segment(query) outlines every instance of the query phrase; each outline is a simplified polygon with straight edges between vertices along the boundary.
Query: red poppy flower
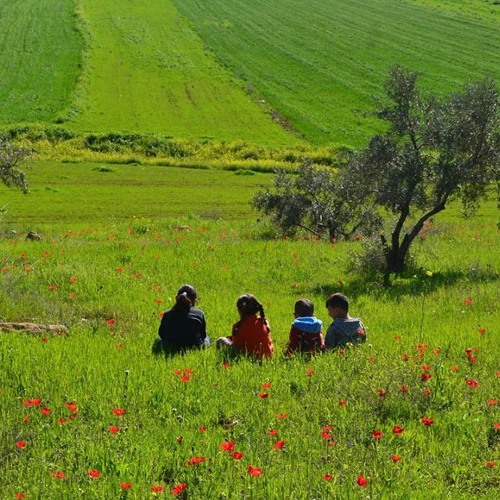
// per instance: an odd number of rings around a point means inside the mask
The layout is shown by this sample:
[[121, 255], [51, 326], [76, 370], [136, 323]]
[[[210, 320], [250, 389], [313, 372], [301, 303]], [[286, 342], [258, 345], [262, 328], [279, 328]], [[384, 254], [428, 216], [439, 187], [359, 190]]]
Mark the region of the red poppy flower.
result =
[[259, 396], [264, 399], [268, 398], [269, 396], [269, 394], [268, 393], [259, 391]]
[[454, 372], [458, 371], [459, 367], [456, 365], [452, 365], [451, 367], [450, 365], [450, 370]]
[[60, 479], [65, 479], [65, 473], [61, 471], [51, 471], [51, 473], [52, 477]]
[[205, 427], [199, 427], [198, 430], [198, 432], [203, 433], [207, 431], [207, 428]]
[[67, 421], [66, 420], [65, 418], [60, 418], [59, 420], [58, 418], [58, 423], [62, 425], [63, 424]]
[[468, 298], [464, 300], [464, 304], [467, 305], [471, 305], [473, 302], [473, 300], [469, 298]]
[[121, 483], [120, 484], [120, 488], [123, 490], [127, 490], [131, 488], [132, 487], [132, 483], [130, 482], [123, 482]]
[[276, 442], [273, 447], [274, 450], [282, 450], [286, 443], [286, 441], [285, 440], [281, 440]]
[[51, 285], [50, 284], [48, 288], [50, 291], [54, 291], [57, 290], [58, 287], [56, 286], [58, 285], [52, 284]]
[[112, 326], [116, 323], [116, 319], [111, 318], [111, 319], [106, 320], [106, 322], [108, 326]]
[[323, 439], [328, 441], [332, 439], [332, 435], [327, 431], [323, 431], [321, 434]]
[[288, 416], [288, 414], [284, 413], [281, 413], [276, 415], [276, 417], [279, 419], [286, 419]]
[[160, 485], [156, 485], [151, 487], [151, 492], [156, 493], [160, 493], [164, 491], [165, 490], [164, 486]]
[[108, 433], [114, 434], [118, 433], [120, 431], [120, 427], [118, 426], [112, 426], [110, 427], [109, 427], [108, 431], [110, 432]]
[[16, 493], [15, 496], [16, 499], [25, 499], [26, 497], [27, 496], [23, 493]]
[[189, 466], [204, 462], [206, 461], [206, 457], [196, 456], [187, 461], [187, 465], [189, 465]]
[[487, 330], [485, 329], [479, 329], [479, 333], [482, 335], [486, 334]]
[[425, 364], [424, 363], [421, 367], [423, 371], [430, 371], [431, 369], [431, 365]]
[[101, 476], [101, 472], [95, 469], [92, 469], [88, 471], [88, 473], [89, 477], [94, 478], [99, 478]]
[[236, 443], [234, 442], [236, 441], [226, 441], [220, 444], [220, 446], [221, 450], [225, 452], [229, 452], [233, 451], [234, 448]]
[[487, 467], [492, 468], [496, 466], [496, 462], [492, 461], [486, 461], [485, 464]]
[[263, 473], [261, 468], [254, 468], [253, 466], [249, 465], [247, 468], [249, 474], [255, 477], [261, 476]]
[[69, 278], [69, 282], [72, 283], [76, 283], [78, 281], [78, 277], [74, 276], [73, 276]]
[[70, 412], [75, 413], [77, 412], [77, 405], [73, 402], [69, 402], [71, 403], [65, 403], [65, 405], [68, 409]]
[[185, 482], [177, 485], [173, 488], [172, 487], [171, 492], [174, 496], [178, 495], [186, 489], [188, 485], [187, 482]]
[[407, 361], [411, 358], [410, 357], [408, 354], [402, 354], [401, 357], [402, 360]]
[[50, 415], [52, 411], [49, 408], [45, 407], [41, 409], [41, 413], [45, 415]]
[[262, 383], [261, 386], [262, 388], [267, 389], [271, 388], [272, 386], [272, 384], [270, 383]]
[[372, 433], [373, 438], [377, 440], [381, 439], [383, 435], [383, 432], [379, 430], [373, 430]]
[[363, 475], [358, 475], [357, 480], [357, 484], [362, 487], [364, 487], [368, 485], [368, 483], [367, 479], [362, 476]]
[[16, 442], [16, 447], [20, 449], [22, 449], [26, 447], [27, 443], [26, 441], [20, 441]]
[[26, 416], [22, 418], [22, 421], [26, 423], [30, 421], [30, 418]]
[[119, 416], [123, 416], [126, 412], [126, 410], [121, 408], [114, 408], [112, 411], [114, 415]]
[[493, 426], [494, 429], [499, 430], [500, 430], [500, 423], [494, 423]]
[[228, 363], [224, 363], [223, 362], [222, 367], [226, 369], [230, 368], [231, 365]]
[[378, 389], [376, 392], [379, 397], [383, 399], [385, 398], [387, 394], [386, 395], [386, 391], [382, 389]]
[[427, 426], [431, 426], [435, 423], [434, 422], [433, 418], [426, 416], [424, 416], [421, 420], [422, 423]]
[[420, 378], [422, 382], [425, 382], [432, 378], [432, 375], [428, 373], [422, 373]]
[[400, 426], [394, 426], [393, 429], [393, 433], [397, 435], [401, 435], [404, 431], [404, 428]]
[[244, 455], [243, 453], [235, 451], [236, 452], [232, 452], [232, 457], [236, 460], [240, 460]]
[[471, 387], [473, 388], [477, 388], [478, 386], [478, 382], [476, 380], [470, 379], [466, 379], [466, 384]]
[[306, 376], [311, 376], [316, 372], [312, 369], [307, 369], [305, 372]]
[[268, 435], [273, 436], [277, 435], [277, 430], [272, 429], [268, 431]]
[[370, 356], [372, 357], [367, 358], [369, 362], [373, 362], [371, 363], [375, 362], [375, 358], [376, 359], [374, 356]]
[[391, 457], [390, 457], [392, 461], [396, 463], [401, 461], [401, 457], [397, 455], [392, 454]]
[[393, 338], [394, 342], [395, 340], [396, 342], [401, 340], [401, 336], [394, 336]]
[[441, 351], [439, 350], [441, 349], [437, 348], [432, 350], [432, 354], [437, 355], [439, 355]]
[[344, 399], [339, 399], [339, 406], [343, 406], [343, 407], [347, 406], [347, 401]]
[[42, 401], [41, 398], [33, 398], [35, 399], [27, 400], [23, 400], [23, 405], [25, 405], [27, 407], [40, 405]]
[[326, 474], [327, 475], [323, 475], [322, 478], [323, 480], [327, 481], [331, 481], [333, 478], [333, 476]]
[[189, 382], [191, 377], [187, 374], [188, 375], [183, 375], [179, 377], [180, 380], [185, 383]]
[[408, 387], [405, 385], [401, 385], [399, 389], [401, 393], [407, 393], [408, 391]]
[[432, 394], [432, 390], [431, 389], [427, 389], [423, 391], [422, 392], [422, 396], [426, 397]]

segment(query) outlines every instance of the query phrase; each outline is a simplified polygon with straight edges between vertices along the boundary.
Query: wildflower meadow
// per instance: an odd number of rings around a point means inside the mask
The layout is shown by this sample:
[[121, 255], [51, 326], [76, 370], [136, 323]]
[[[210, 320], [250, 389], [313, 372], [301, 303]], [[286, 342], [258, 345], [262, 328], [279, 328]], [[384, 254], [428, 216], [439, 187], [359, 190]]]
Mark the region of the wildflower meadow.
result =
[[[44, 175], [35, 166], [31, 175], [36, 187], [28, 197], [2, 187], [0, 196], [10, 204], [1, 221], [0, 258], [0, 320], [65, 324], [68, 332], [0, 332], [0, 498], [181, 498], [206, 499], [447, 498], [497, 498], [500, 485], [500, 373], [497, 209], [491, 200], [472, 220], [462, 220], [457, 206], [427, 226], [418, 239], [415, 270], [386, 289], [377, 280], [350, 271], [351, 255], [360, 249], [360, 241], [341, 243], [304, 237], [293, 240], [282, 238], [248, 204], [257, 186], [271, 183], [270, 174], [239, 176], [232, 172], [114, 166], [110, 173], [89, 168], [87, 177], [77, 177], [83, 166], [66, 165], [66, 174]], [[244, 292], [254, 293], [264, 304], [276, 349], [273, 360], [227, 359], [213, 347], [167, 358], [151, 351], [162, 313], [172, 305], [177, 287], [186, 281], [198, 288], [211, 339], [228, 334], [237, 318], [236, 298]], [[367, 328], [367, 343], [312, 357], [283, 357], [297, 297], [311, 298], [325, 331], [330, 321], [323, 303], [336, 290], [351, 298], [351, 315], [361, 317]], [[170, 213], [148, 212], [148, 196], [141, 200], [141, 190], [154, 186]], [[223, 199], [235, 180], [240, 196], [225, 206], [221, 216], [207, 215], [206, 208]], [[196, 201], [194, 210], [176, 195], [175, 183], [160, 184], [162, 174], [183, 177], [185, 199]], [[77, 179], [86, 178], [93, 200], [77, 196]], [[111, 180], [133, 170], [137, 177], [134, 188]], [[42, 240], [26, 241], [27, 231], [36, 229]], [[200, 189], [199, 184], [216, 176], [209, 190]], [[97, 209], [106, 197], [115, 201], [102, 210]], [[98, 181], [108, 174], [109, 183]]]

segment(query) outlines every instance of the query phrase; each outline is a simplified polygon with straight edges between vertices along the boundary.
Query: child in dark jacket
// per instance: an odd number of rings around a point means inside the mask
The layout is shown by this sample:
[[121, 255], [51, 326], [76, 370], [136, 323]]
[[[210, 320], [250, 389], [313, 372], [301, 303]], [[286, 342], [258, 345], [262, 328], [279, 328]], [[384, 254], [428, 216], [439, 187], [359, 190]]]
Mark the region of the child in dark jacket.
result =
[[325, 340], [325, 346], [327, 349], [345, 346], [347, 343], [358, 344], [366, 341], [366, 331], [364, 326], [360, 319], [350, 317], [348, 313], [349, 309], [349, 302], [346, 296], [340, 293], [335, 293], [328, 298], [326, 302], [326, 307], [329, 313], [330, 317], [334, 320], [328, 328]]
[[314, 316], [314, 305], [309, 299], [300, 299], [295, 302], [294, 313], [295, 319], [292, 324], [289, 336], [289, 341], [285, 350], [285, 354], [290, 356], [297, 352], [308, 353], [321, 352], [324, 348], [324, 342], [322, 332], [322, 321]]

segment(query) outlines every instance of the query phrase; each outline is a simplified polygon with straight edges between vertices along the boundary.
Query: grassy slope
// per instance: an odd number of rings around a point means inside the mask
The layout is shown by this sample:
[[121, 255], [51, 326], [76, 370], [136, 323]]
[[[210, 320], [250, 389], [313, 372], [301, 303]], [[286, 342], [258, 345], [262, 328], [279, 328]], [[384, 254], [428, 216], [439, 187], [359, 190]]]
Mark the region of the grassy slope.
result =
[[[435, 274], [430, 277], [421, 272], [385, 290], [346, 272], [347, 259], [355, 244], [253, 238], [249, 222], [190, 220], [191, 232], [176, 231], [177, 218], [135, 222], [132, 215], [148, 211], [152, 202], [140, 190], [152, 188], [179, 214], [185, 212], [186, 198], [176, 199], [176, 177], [188, 187], [185, 194], [198, 199], [189, 211], [198, 212], [215, 197], [222, 198], [239, 183], [239, 203], [246, 204], [257, 178], [218, 172], [170, 170], [172, 188], [160, 185], [161, 172], [122, 166], [108, 173], [67, 165], [67, 171], [44, 165], [32, 171], [42, 191], [34, 191], [39, 219], [44, 219], [42, 242], [24, 241], [24, 234], [0, 241], [0, 319], [68, 322], [68, 337], [0, 335], [0, 418], [0, 443], [3, 458], [0, 491], [9, 499], [19, 492], [35, 498], [119, 498], [121, 482], [133, 482], [127, 498], [147, 498], [153, 485], [173, 486], [187, 481], [189, 498], [257, 499], [398, 498], [497, 498], [500, 434], [492, 426], [500, 421], [500, 404], [487, 401], [498, 397], [499, 311], [497, 306], [499, 257], [494, 202], [474, 220], [462, 222], [451, 207], [416, 245], [422, 250], [420, 263]], [[226, 334], [237, 317], [234, 303], [240, 292], [252, 291], [265, 303], [278, 353], [283, 349], [289, 332], [293, 302], [300, 295], [314, 300], [318, 317], [329, 324], [323, 301], [332, 290], [341, 289], [352, 298], [352, 314], [361, 316], [368, 328], [369, 344], [341, 356], [331, 354], [309, 360], [276, 358], [272, 363], [233, 362], [225, 369], [215, 348], [165, 360], [148, 352], [157, 330], [160, 312], [170, 306], [177, 286], [186, 280], [198, 286], [211, 337]], [[136, 199], [126, 198], [130, 220], [116, 222], [98, 213], [99, 196], [108, 195], [118, 204], [129, 184], [135, 184]], [[237, 461], [219, 448], [224, 440], [234, 440], [243, 458]], [[218, 176], [211, 191], [188, 189], [210, 175]], [[38, 407], [25, 407], [21, 401], [39, 397], [52, 413], [44, 416]], [[64, 196], [80, 180], [90, 197]], [[181, 382], [172, 370], [189, 368], [195, 371], [187, 383]], [[23, 195], [1, 187], [1, 199], [8, 203]], [[324, 425], [332, 426], [333, 447], [321, 436]], [[263, 477], [249, 476], [246, 466], [263, 467]], [[207, 462], [192, 466], [185, 465], [192, 456], [206, 456]], [[476, 348], [474, 364], [466, 360], [465, 348]], [[34, 208], [23, 204], [16, 211], [21, 219]], [[355, 484], [358, 473], [369, 479], [366, 489]], [[427, 383], [420, 380], [424, 363], [432, 377]], [[71, 420], [67, 402], [75, 402], [77, 417]], [[81, 226], [78, 211], [95, 217]], [[421, 425], [424, 414], [435, 419], [432, 427]], [[101, 478], [88, 478], [88, 469], [100, 470]], [[272, 449], [277, 440], [287, 441], [282, 451]], [[394, 424], [405, 428], [402, 435], [392, 434]], [[115, 407], [127, 409], [123, 417], [112, 414]], [[371, 435], [375, 428], [384, 434], [378, 442]], [[63, 471], [67, 479], [52, 478], [54, 471]], [[114, 180], [114, 188], [102, 182], [109, 174]], [[115, 424], [121, 428], [115, 435], [107, 430]], [[467, 378], [478, 382], [477, 389], [466, 384]], [[496, 460], [497, 466], [490, 468], [484, 462]], [[22, 450], [15, 447], [20, 441], [28, 443]], [[403, 457], [393, 464], [391, 454]], [[385, 389], [385, 399], [376, 393]]]
[[244, 218], [249, 216], [249, 201], [259, 186], [269, 183], [272, 177], [266, 174], [238, 175], [233, 172], [217, 170], [196, 170], [180, 168], [149, 166], [131, 166], [115, 165], [103, 169], [102, 164], [67, 164], [47, 162], [38, 162], [28, 174], [31, 189], [27, 196], [0, 185], [0, 200], [8, 205], [8, 212], [1, 217], [4, 224], [14, 224], [16, 229], [24, 228], [28, 229], [68, 220], [81, 224], [96, 224], [112, 220], [116, 221], [131, 216], [153, 218], [193, 214], [209, 218]]
[[84, 0], [81, 4], [91, 32], [91, 51], [86, 109], [69, 127], [89, 131], [156, 132], [189, 139], [210, 138], [233, 140], [241, 138], [266, 144], [293, 143], [297, 140], [275, 123], [261, 106], [257, 105], [246, 93], [241, 84], [226, 70], [221, 67], [204, 51], [202, 42], [190, 29], [170, 1], [153, 0], [146, 3], [127, 0]]
[[75, 30], [74, 11], [74, 1], [62, 0], [0, 0], [0, 124], [37, 121], [51, 121], [70, 104], [71, 94], [79, 72], [79, 64], [83, 42], [79, 33]]
[[207, 44], [222, 62], [234, 70], [237, 75], [260, 91], [271, 105], [282, 113], [310, 140], [321, 143], [332, 141], [360, 144], [372, 133], [376, 125], [372, 119], [363, 116], [362, 112], [371, 108], [374, 95], [380, 94], [381, 84], [390, 65], [401, 64], [424, 72], [423, 85], [440, 92], [457, 89], [462, 83], [488, 75], [499, 79], [498, 50], [500, 43], [500, 31], [494, 17], [488, 18], [488, 22], [466, 16], [454, 11], [446, 11], [394, 0], [336, 0], [329, 2], [314, 0], [306, 2], [295, 0], [258, 1], [236, 0], [231, 2], [215, 0], [208, 3], [194, 0], [174, 0], [179, 10], [190, 19]]

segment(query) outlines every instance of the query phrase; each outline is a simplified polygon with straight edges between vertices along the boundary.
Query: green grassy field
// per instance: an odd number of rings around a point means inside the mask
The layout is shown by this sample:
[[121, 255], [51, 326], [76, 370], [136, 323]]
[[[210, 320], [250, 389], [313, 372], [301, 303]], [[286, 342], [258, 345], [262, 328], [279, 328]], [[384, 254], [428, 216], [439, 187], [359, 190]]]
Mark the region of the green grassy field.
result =
[[216, 0], [209, 2], [152, 0], [147, 2], [108, 0], [51, 1], [42, 7], [32, 0], [24, 2], [1, 2], [0, 30], [5, 50], [0, 53], [0, 68], [4, 77], [0, 83], [0, 124], [65, 121], [64, 126], [78, 133], [93, 132], [117, 132], [154, 133], [192, 141], [242, 141], [263, 145], [297, 145], [301, 136], [313, 144], [336, 144], [361, 145], [381, 125], [370, 115], [375, 96], [382, 93], [381, 86], [389, 67], [397, 63], [423, 72], [422, 87], [441, 93], [457, 90], [462, 84], [487, 76], [500, 77], [497, 54], [500, 43], [498, 6], [482, 0], [461, 2], [376, 0], [292, 1], [257, 2]]
[[[31, 196], [1, 188], [0, 195], [10, 212], [2, 216], [1, 228], [9, 234], [0, 239], [0, 320], [66, 323], [70, 331], [67, 336], [0, 334], [0, 446], [2, 461], [0, 492], [9, 498], [142, 498], [155, 495], [195, 499], [364, 498], [496, 498], [499, 486], [500, 432], [498, 312], [499, 270], [497, 212], [492, 200], [470, 221], [461, 220], [456, 206], [437, 219], [417, 244], [419, 269], [387, 289], [348, 272], [349, 256], [360, 244], [274, 238], [269, 228], [250, 211], [243, 212], [257, 186], [271, 182], [269, 174], [237, 175], [233, 172], [113, 166], [107, 173], [97, 165], [33, 165]], [[276, 348], [276, 358], [261, 365], [247, 360], [226, 362], [214, 348], [167, 359], [150, 354], [162, 311], [171, 306], [177, 286], [186, 281], [198, 287], [211, 338], [227, 334], [236, 318], [235, 301], [242, 292], [252, 292], [264, 303]], [[283, 359], [295, 298], [305, 296], [316, 302], [316, 315], [329, 325], [323, 300], [336, 289], [351, 297], [353, 315], [360, 315], [368, 329], [368, 343], [358, 348], [307, 359]], [[206, 209], [215, 207], [214, 200], [220, 200], [221, 219], [206, 218]], [[43, 241], [25, 241], [27, 230], [39, 230]], [[153, 200], [162, 198], [164, 211]]]
[[69, 106], [73, 97], [72, 93], [80, 71], [79, 65], [83, 48], [83, 40], [75, 28], [74, 16], [75, 2], [71, 0], [46, 0], [42, 2], [35, 0], [0, 0], [0, 74], [0, 124], [15, 124], [21, 122], [52, 122], [57, 114]]
[[[280, 111], [308, 140], [319, 143], [334, 142], [361, 145], [378, 125], [366, 112], [372, 109], [375, 95], [381, 94], [381, 84], [390, 66], [400, 64], [423, 72], [422, 86], [440, 92], [456, 90], [463, 83], [489, 75], [498, 80], [500, 73], [497, 56], [500, 39], [498, 18], [491, 15], [485, 20], [470, 17], [455, 10], [442, 10], [415, 3], [392, 0], [337, 0], [330, 2], [319, 1], [279, 0], [274, 2], [237, 0], [229, 3], [222, 0], [211, 1], [209, 5], [195, 0], [173, 0], [178, 9], [191, 20], [195, 28], [221, 61], [265, 97], [272, 107]], [[433, 2], [435, 8], [441, 2]]]

